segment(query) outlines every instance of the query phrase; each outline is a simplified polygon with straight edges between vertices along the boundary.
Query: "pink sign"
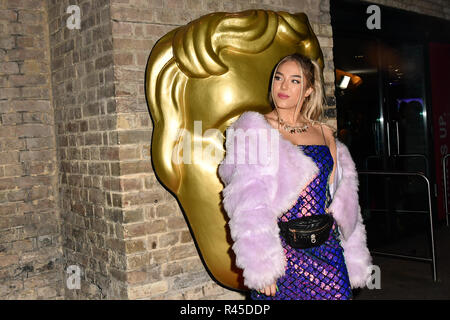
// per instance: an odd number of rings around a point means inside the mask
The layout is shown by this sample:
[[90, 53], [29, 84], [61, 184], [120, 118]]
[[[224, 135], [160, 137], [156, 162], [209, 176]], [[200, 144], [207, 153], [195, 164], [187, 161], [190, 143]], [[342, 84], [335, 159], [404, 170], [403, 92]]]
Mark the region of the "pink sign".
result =
[[[449, 153], [450, 141], [449, 133], [450, 125], [450, 44], [434, 43], [429, 43], [430, 72], [431, 76], [432, 111], [433, 123], [434, 133], [433, 131], [435, 154], [435, 162], [437, 182], [438, 200], [438, 220], [445, 219], [444, 188], [444, 183], [442, 162], [445, 155]], [[446, 164], [447, 168], [446, 176], [447, 186], [447, 199], [450, 200], [449, 174], [450, 168], [450, 158], [447, 158]]]

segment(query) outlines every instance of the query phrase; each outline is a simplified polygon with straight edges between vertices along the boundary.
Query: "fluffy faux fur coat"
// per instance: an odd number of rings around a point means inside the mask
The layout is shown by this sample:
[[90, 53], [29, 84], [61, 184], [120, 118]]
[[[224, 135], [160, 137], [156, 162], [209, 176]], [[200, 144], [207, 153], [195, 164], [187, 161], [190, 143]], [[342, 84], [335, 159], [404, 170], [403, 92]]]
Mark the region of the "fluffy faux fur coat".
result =
[[[280, 241], [277, 219], [294, 205], [300, 193], [319, 172], [318, 165], [299, 148], [286, 139], [266, 121], [263, 115], [257, 112], [246, 111], [226, 130], [226, 155], [219, 166], [219, 175], [225, 186], [222, 192], [224, 208], [230, 218], [229, 223], [232, 238], [234, 242], [232, 248], [236, 255], [236, 265], [243, 270], [244, 284], [251, 289], [261, 289], [273, 283], [285, 274], [286, 262], [284, 250]], [[337, 156], [337, 164], [334, 181], [330, 186], [332, 201], [327, 211], [332, 214], [339, 228], [341, 242], [352, 288], [363, 287], [370, 274], [371, 257], [366, 244], [366, 234], [361, 215], [358, 197], [358, 177], [353, 160], [346, 146], [336, 138]], [[251, 144], [245, 143], [242, 148], [242, 137], [244, 132], [256, 132], [265, 138], [254, 140]], [[252, 162], [249, 155], [255, 155], [260, 148], [267, 149], [267, 157]]]

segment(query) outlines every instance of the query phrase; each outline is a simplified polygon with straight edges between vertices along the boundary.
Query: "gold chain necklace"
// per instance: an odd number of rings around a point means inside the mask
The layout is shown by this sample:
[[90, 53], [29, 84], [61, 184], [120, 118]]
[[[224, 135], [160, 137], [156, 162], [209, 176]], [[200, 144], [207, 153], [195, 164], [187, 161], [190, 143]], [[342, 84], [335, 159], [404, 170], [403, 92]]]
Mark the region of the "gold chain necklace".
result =
[[308, 123], [302, 126], [291, 126], [286, 123], [281, 117], [278, 117], [278, 121], [280, 125], [284, 130], [289, 132], [291, 134], [306, 132], [309, 127]]

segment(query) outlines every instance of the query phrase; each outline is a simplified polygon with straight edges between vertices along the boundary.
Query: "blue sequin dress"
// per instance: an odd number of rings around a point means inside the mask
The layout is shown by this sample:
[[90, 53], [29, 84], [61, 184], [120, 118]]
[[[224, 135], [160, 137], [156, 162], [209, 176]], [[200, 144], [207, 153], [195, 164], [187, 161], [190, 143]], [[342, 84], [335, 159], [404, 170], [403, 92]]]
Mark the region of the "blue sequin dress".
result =
[[[352, 299], [352, 293], [343, 254], [343, 249], [339, 240], [339, 231], [335, 222], [328, 240], [320, 246], [306, 249], [295, 249], [286, 244], [282, 237], [281, 241], [287, 258], [286, 274], [277, 280], [278, 291], [275, 296], [269, 296], [252, 289], [249, 297], [254, 300], [317, 300], [324, 299], [329, 300]], [[313, 159], [319, 169], [319, 173], [302, 191], [295, 205], [278, 219], [282, 221], [313, 215], [326, 214], [325, 210], [331, 202], [328, 181], [333, 168], [333, 158], [327, 145], [299, 145], [305, 154]]]

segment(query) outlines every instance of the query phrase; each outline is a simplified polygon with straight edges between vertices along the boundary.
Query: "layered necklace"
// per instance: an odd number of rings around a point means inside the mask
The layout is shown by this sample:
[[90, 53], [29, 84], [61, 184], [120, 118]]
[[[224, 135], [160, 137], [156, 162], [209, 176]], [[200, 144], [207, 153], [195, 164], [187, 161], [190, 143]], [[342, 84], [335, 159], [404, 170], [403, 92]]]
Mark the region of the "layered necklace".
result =
[[297, 126], [292, 126], [288, 124], [280, 117], [278, 117], [278, 121], [280, 126], [286, 131], [290, 133], [290, 134], [301, 133], [305, 132], [309, 128], [309, 124], [307, 123], [303, 125]]

